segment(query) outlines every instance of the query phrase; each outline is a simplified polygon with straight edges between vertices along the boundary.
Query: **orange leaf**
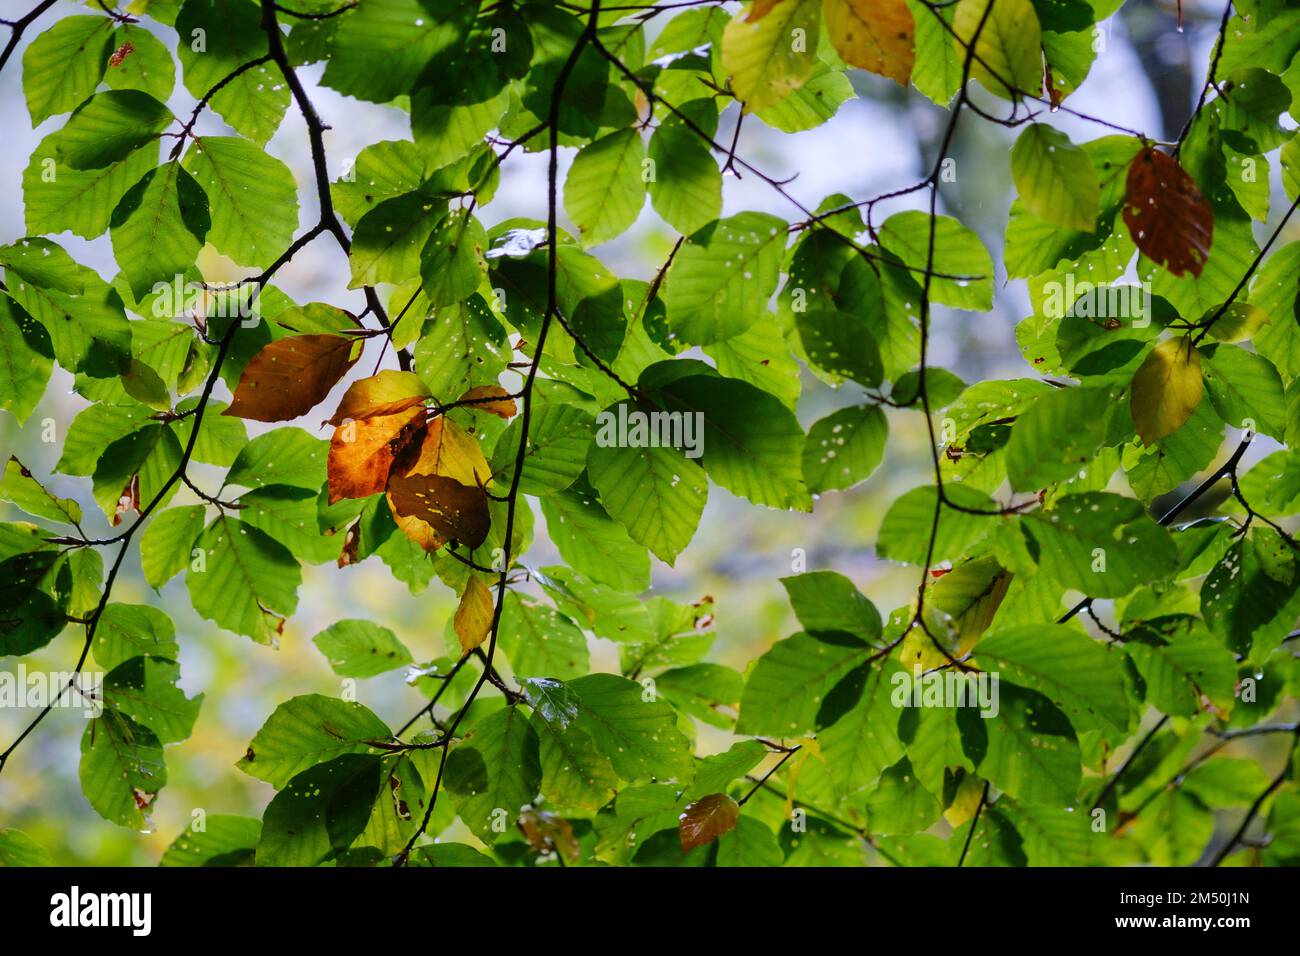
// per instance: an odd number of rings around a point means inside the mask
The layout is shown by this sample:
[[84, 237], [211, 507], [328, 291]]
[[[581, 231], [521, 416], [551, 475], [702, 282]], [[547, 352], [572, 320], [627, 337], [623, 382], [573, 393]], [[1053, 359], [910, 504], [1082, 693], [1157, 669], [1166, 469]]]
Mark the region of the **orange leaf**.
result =
[[[428, 551], [435, 551], [448, 541], [456, 541], [475, 549], [485, 541], [491, 523], [487, 497], [482, 488], [467, 486], [445, 476], [417, 474], [408, 476], [390, 474], [388, 484], [388, 500], [395, 519], [402, 531]], [[402, 519], [415, 519], [427, 526], [427, 530], [420, 527]]]
[[463, 428], [442, 416], [429, 422], [418, 449], [413, 446], [398, 464], [397, 470], [404, 476], [425, 475], [437, 475], [450, 478], [461, 484], [473, 487], [485, 485], [491, 477], [491, 470], [476, 439]]
[[888, 77], [905, 86], [909, 81], [915, 58], [915, 28], [912, 15], [904, 0], [822, 0], [831, 42], [846, 63]]
[[754, 0], [746, 18], [746, 22], [755, 22], [760, 20], [774, 9], [783, 0]]
[[329, 420], [330, 424], [338, 425], [349, 419], [360, 420], [379, 416], [392, 415], [420, 404], [431, 396], [429, 389], [418, 376], [410, 372], [390, 370], [384, 370], [373, 376], [352, 383], [343, 397], [333, 417]]
[[470, 575], [454, 616], [453, 622], [455, 631], [459, 639], [463, 654], [467, 654], [482, 644], [487, 638], [491, 630], [495, 607], [491, 594], [487, 586], [477, 577]]
[[331, 439], [327, 463], [329, 498], [331, 504], [345, 498], [361, 498], [385, 491], [392, 463], [403, 448], [414, 441], [424, 418], [424, 408], [416, 407], [395, 414], [351, 422], [337, 427]]
[[553, 851], [572, 862], [576, 862], [580, 855], [581, 847], [569, 821], [560, 816], [533, 808], [527, 808], [521, 812], [518, 825], [531, 846], [542, 853]]
[[458, 403], [469, 402], [469, 409], [486, 412], [507, 420], [513, 417], [517, 410], [515, 400], [509, 396], [509, 392], [500, 385], [485, 385], [472, 388], [458, 399]]
[[740, 811], [738, 803], [728, 795], [718, 793], [706, 796], [688, 805], [679, 818], [679, 834], [683, 852], [705, 845], [734, 828], [738, 822]]
[[1214, 217], [1213, 211], [1195, 183], [1174, 158], [1150, 146], [1135, 155], [1128, 173], [1123, 218], [1138, 249], [1148, 258], [1162, 265], [1173, 275], [1180, 276], [1189, 271], [1199, 277], [1209, 253], [1213, 235]]
[[268, 422], [284, 421], [299, 417], [321, 402], [355, 362], [353, 339], [329, 334], [311, 334], [281, 338], [267, 345], [244, 368], [230, 405], [222, 414]]

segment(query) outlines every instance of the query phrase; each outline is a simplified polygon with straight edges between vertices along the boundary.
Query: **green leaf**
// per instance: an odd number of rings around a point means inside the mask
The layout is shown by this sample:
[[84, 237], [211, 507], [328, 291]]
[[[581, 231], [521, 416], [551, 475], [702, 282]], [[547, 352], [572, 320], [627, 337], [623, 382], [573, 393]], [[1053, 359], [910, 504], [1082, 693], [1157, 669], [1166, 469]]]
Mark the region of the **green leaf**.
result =
[[477, 219], [468, 213], [453, 212], [438, 220], [420, 252], [420, 272], [423, 292], [433, 306], [440, 307], [455, 304], [472, 294], [485, 277], [487, 270], [484, 254], [488, 246], [486, 234]]
[[[993, 263], [988, 251], [974, 232], [956, 220], [944, 215], [934, 219], [934, 271], [943, 275], [934, 277], [931, 284], [931, 297], [936, 302], [971, 311], [989, 311], [993, 302]], [[880, 242], [882, 247], [895, 255], [911, 270], [918, 282], [926, 269], [930, 245], [930, 217], [921, 211], [905, 211], [890, 216], [880, 228]]]
[[313, 637], [313, 642], [328, 661], [332, 670], [342, 677], [371, 677], [414, 662], [410, 652], [390, 629], [366, 620], [344, 619], [333, 624]]
[[833, 571], [811, 571], [787, 577], [781, 579], [797, 618], [804, 629], [815, 635], [824, 632], [845, 632], [866, 641], [877, 641], [882, 635], [882, 622], [878, 610], [857, 588], [849, 579]]
[[[576, 406], [548, 402], [535, 412], [529, 430], [528, 441], [519, 488], [521, 493], [543, 496], [569, 488], [581, 473], [587, 461], [595, 429], [591, 416]], [[514, 472], [522, 430], [522, 418], [512, 422], [499, 438], [491, 462], [494, 481], [508, 490]]]
[[1110, 413], [1119, 398], [1116, 392], [1108, 388], [1072, 387], [1052, 391], [1036, 399], [1014, 424], [1006, 453], [1006, 470], [1012, 489], [1018, 491], [1033, 491], [1074, 476], [1093, 458], [1106, 439], [1110, 424]]
[[1156, 619], [1131, 633], [1123, 646], [1142, 676], [1148, 702], [1170, 716], [1193, 717], [1201, 713], [1203, 697], [1224, 709], [1231, 708], [1235, 694], [1235, 661], [1230, 651], [1215, 639], [1193, 618]]
[[1064, 711], [1078, 732], [1099, 729], [1106, 730], [1118, 739], [1127, 732], [1130, 720], [1128, 693], [1119, 658], [1081, 632], [1059, 625], [1033, 625], [999, 630], [982, 637], [975, 649], [976, 661], [983, 670], [1000, 673], [1003, 678], [1046, 695]]
[[573, 569], [619, 590], [638, 592], [644, 590], [650, 583], [650, 563], [645, 547], [633, 541], [624, 526], [609, 516], [594, 491], [583, 483], [577, 483], [564, 491], [541, 499], [541, 508], [546, 520], [548, 535], [563, 558]]
[[883, 366], [877, 345], [858, 317], [840, 311], [815, 309], [796, 314], [795, 321], [804, 351], [810, 363], [818, 367], [832, 382], [848, 379], [870, 388], [878, 387], [883, 376]]
[[44, 867], [53, 865], [52, 859], [42, 847], [20, 830], [10, 828], [0, 829], [0, 867]]
[[0, 296], [0, 407], [10, 412], [21, 425], [37, 407], [45, 391], [53, 366], [51, 346], [45, 329], [8, 298]]
[[158, 282], [171, 283], [193, 266], [211, 226], [208, 199], [200, 185], [177, 162], [170, 162], [148, 174], [125, 194], [114, 211], [110, 227], [114, 256], [129, 282], [132, 293], [139, 300]]
[[146, 30], [137, 25], [123, 22], [114, 29], [108, 47], [115, 54], [106, 58], [108, 62], [103, 75], [104, 82], [112, 89], [134, 89], [146, 92], [161, 102], [166, 102], [172, 94], [175, 83], [175, 69], [170, 53], [162, 42]]
[[722, 209], [722, 175], [709, 147], [678, 118], [668, 117], [656, 128], [649, 141], [648, 158], [653, 162], [654, 176], [647, 185], [652, 204], [656, 212], [675, 229], [684, 235], [693, 234], [720, 216]]
[[848, 635], [834, 632], [818, 635], [801, 632], [776, 643], [751, 667], [742, 699], [737, 733], [783, 737], [795, 737], [815, 729], [823, 702], [843, 678], [866, 661], [875, 652], [871, 645]]
[[568, 679], [579, 676], [589, 670], [587, 642], [581, 631], [567, 618], [553, 609], [530, 598], [525, 598], [512, 591], [507, 593], [500, 626], [500, 644], [510, 662], [513, 671], [518, 677]]
[[285, 623], [285, 617], [296, 609], [301, 572], [297, 563], [286, 548], [255, 528], [235, 519], [220, 514], [195, 541], [204, 559], [191, 561], [186, 582], [195, 611], [220, 626], [252, 638], [259, 643], [270, 644], [275, 642]]
[[101, 716], [89, 722], [82, 737], [80, 771], [81, 787], [93, 809], [109, 822], [139, 830], [148, 826], [147, 811], [167, 780], [162, 745], [150, 730], [114, 710], [106, 709]]
[[344, 755], [369, 755], [378, 752], [370, 741], [387, 742], [392, 739], [388, 726], [361, 704], [313, 694], [292, 697], [280, 704], [253, 738], [244, 757], [236, 764], [242, 771], [282, 789], [291, 779], [307, 770]]
[[758, 20], [753, 20], [745, 13], [737, 14], [726, 26], [722, 40], [722, 66], [730, 79], [732, 88], [747, 112], [760, 110], [779, 102], [807, 80], [814, 68], [820, 28], [820, 4], [814, 0], [790, 0], [778, 4]]
[[703, 468], [674, 449], [657, 447], [602, 446], [599, 441], [591, 444], [587, 459], [590, 479], [608, 513], [626, 528], [631, 538], [671, 565], [695, 534], [708, 495], [708, 485]]
[[[925, 563], [934, 526], [937, 491], [932, 485], [909, 490], [894, 502], [886, 513], [877, 536], [876, 549], [879, 555], [890, 560], [919, 565]], [[973, 514], [945, 507], [940, 512], [931, 560], [935, 563], [958, 558], [991, 531], [997, 519], [987, 514]], [[997, 512], [997, 506], [989, 497], [973, 488], [958, 484], [945, 484], [944, 494], [959, 507], [982, 512]]]
[[513, 826], [522, 807], [534, 800], [541, 786], [543, 777], [537, 733], [529, 719], [519, 707], [505, 707], [479, 720], [461, 743], [447, 757], [444, 784], [462, 820], [484, 843], [493, 844], [504, 830]]
[[165, 867], [233, 866], [248, 865], [253, 861], [256, 848], [260, 838], [262, 824], [259, 819], [225, 814], [211, 814], [204, 817], [201, 830], [193, 824], [174, 840], [162, 856], [159, 865]]
[[973, 44], [975, 56], [972, 63], [972, 73], [990, 91], [1006, 99], [1016, 100], [1018, 91], [1038, 96], [1042, 87], [1041, 27], [1032, 0], [960, 0], [954, 13], [953, 28], [958, 57], [964, 61], [967, 57], [967, 49]]
[[746, 212], [714, 222], [695, 232], [678, 251], [667, 274], [665, 293], [671, 331], [688, 344], [707, 344], [740, 335], [759, 319], [779, 279], [779, 269], [786, 240], [786, 223], [765, 213]]
[[100, 168], [121, 160], [134, 150], [153, 140], [173, 119], [171, 112], [161, 103], [146, 93], [134, 90], [103, 92], [93, 97], [76, 110], [60, 132], [57, 141], [57, 155], [60, 162], [74, 169], [83, 170]]
[[103, 76], [110, 51], [111, 21], [102, 16], [71, 16], [62, 18], [32, 40], [23, 54], [23, 87], [33, 127], [39, 126], [47, 117], [75, 109], [93, 93]]
[[1081, 778], [1081, 757], [1075, 733], [1065, 715], [1041, 693], [1001, 682], [999, 693], [999, 714], [985, 721], [970, 709], [959, 711], [965, 751], [975, 759], [978, 774], [1019, 801], [1074, 806]]
[[570, 217], [578, 226], [585, 244], [596, 245], [614, 238], [626, 231], [636, 220], [645, 201], [645, 183], [642, 178], [646, 147], [636, 129], [623, 129], [601, 137], [582, 149], [575, 158], [566, 177], [564, 187], [564, 206]]
[[610, 760], [615, 771], [623, 780], [634, 781], [646, 778], [689, 780], [694, 771], [690, 744], [677, 728], [677, 717], [669, 704], [647, 695], [641, 685], [621, 677], [608, 674], [592, 674], [568, 682], [569, 687], [580, 700], [579, 716], [573, 725], [590, 735], [598, 750]]
[[106, 605], [96, 625], [93, 649], [95, 662], [109, 672], [129, 661], [146, 656], [174, 661], [179, 658], [179, 647], [175, 638], [175, 628], [170, 618], [154, 607], [113, 602]]
[[1034, 123], [1029, 125], [1017, 140], [1011, 155], [1012, 175], [1022, 200], [1029, 210], [1044, 220], [1063, 227], [1089, 232], [1094, 230], [1100, 209], [1101, 184], [1089, 156], [1073, 144], [1067, 136], [1044, 124]]
[[57, 497], [51, 493], [33, 477], [31, 473], [16, 457], [10, 456], [0, 479], [0, 498], [8, 501], [32, 516], [60, 523], [78, 525], [82, 517], [81, 508], [75, 500]]
[[727, 712], [737, 710], [743, 693], [744, 681], [738, 672], [720, 664], [700, 663], [661, 672], [654, 678], [657, 692], [680, 711], [713, 726], [729, 731], [735, 721]]
[[[722, 487], [757, 504], [783, 509], [810, 510], [811, 500], [803, 483], [802, 458], [805, 436], [796, 418], [777, 398], [743, 381], [710, 375], [684, 375], [661, 385], [654, 395], [670, 410], [683, 416], [683, 436], [688, 415], [703, 426], [703, 435], [695, 426], [696, 452], [703, 451], [701, 461], [709, 477]], [[657, 370], [665, 366], [654, 366], [641, 377], [643, 386], [655, 380]]]
[[361, 754], [346, 754], [305, 770], [287, 782], [267, 806], [256, 851], [256, 864], [260, 866], [314, 866], [342, 852], [366, 828], [383, 780], [380, 758]]
[[1225, 345], [1219, 347], [1203, 361], [1201, 368], [1206, 390], [1213, 408], [1224, 421], [1236, 427], [1250, 427], [1280, 440], [1284, 437], [1287, 418], [1286, 399], [1280, 375], [1269, 360], [1256, 353]]
[[190, 565], [196, 540], [203, 530], [206, 518], [206, 509], [202, 504], [175, 508], [157, 514], [146, 528], [141, 539], [140, 551], [142, 568], [146, 581], [155, 589], [161, 588], [166, 582]]
[[285, 164], [245, 141], [234, 137], [200, 137], [186, 154], [183, 165], [207, 196], [211, 206], [211, 229], [206, 239], [217, 249], [241, 265], [266, 267], [290, 245], [298, 225], [297, 192], [292, 174]]
[[1121, 597], [1141, 584], [1167, 577], [1178, 569], [1177, 550], [1169, 533], [1148, 518], [1139, 502], [1102, 491], [1062, 496], [1050, 511], [1025, 515], [1022, 526], [1038, 545], [1039, 571], [1059, 583], [1094, 597]]
[[303, 429], [282, 427], [258, 436], [252, 440], [239, 452], [226, 477], [226, 484], [254, 488], [276, 485], [287, 485], [315, 492], [324, 484], [328, 443], [313, 437]]
[[175, 661], [153, 656], [137, 656], [118, 664], [104, 678], [103, 701], [106, 708], [126, 716], [154, 733], [161, 743], [176, 743], [189, 737], [201, 706], [203, 693], [189, 699], [177, 685], [180, 675], [180, 667]]

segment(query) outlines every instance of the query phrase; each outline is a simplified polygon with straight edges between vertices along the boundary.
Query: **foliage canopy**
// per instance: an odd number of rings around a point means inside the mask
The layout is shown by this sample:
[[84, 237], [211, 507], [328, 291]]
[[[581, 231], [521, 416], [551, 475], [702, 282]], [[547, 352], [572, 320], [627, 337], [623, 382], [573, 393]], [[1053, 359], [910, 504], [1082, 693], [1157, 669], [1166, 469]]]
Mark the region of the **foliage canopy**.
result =
[[[108, 822], [141, 829], [166, 783], [166, 748], [188, 738], [204, 700], [181, 691], [175, 626], [164, 612], [113, 597], [128, 551], [154, 589], [182, 575], [194, 610], [217, 627], [272, 645], [297, 607], [303, 564], [381, 562], [416, 592], [437, 581], [458, 596], [445, 658], [421, 662], [382, 621], [338, 620], [314, 642], [339, 677], [364, 679], [409, 666], [422, 706], [399, 728], [354, 701], [313, 694], [283, 700], [252, 739], [237, 768], [275, 789], [262, 819], [215, 815], [171, 845], [164, 865], [635, 863], [709, 865], [1300, 863], [1295, 708], [1300, 559], [1289, 525], [1300, 499], [1300, 243], [1283, 240], [1300, 195], [1293, 121], [1300, 98], [1300, 5], [1252, 0], [1227, 7], [1199, 104], [1175, 143], [1072, 110], [1118, 0], [765, 0], [644, 5], [581, 0], [134, 0], [126, 14], [99, 3], [36, 34], [20, 59], [32, 125], [56, 118], [21, 178], [28, 236], [0, 247], [0, 408], [27, 423], [61, 367], [86, 405], [63, 435], [59, 474], [84, 478], [104, 521], [10, 456], [0, 492], [25, 517], [0, 524], [0, 656], [18, 660], [75, 631], [78, 669], [103, 671], [102, 710], [84, 729], [79, 776], [89, 805]], [[910, 420], [929, 437], [932, 479], [899, 495], [881, 519], [875, 551], [918, 570], [912, 602], [884, 613], [845, 575], [813, 569], [783, 579], [801, 629], [740, 670], [709, 660], [713, 606], [647, 596], [655, 560], [672, 565], [689, 545], [715, 486], [762, 508], [805, 512], [881, 468], [891, 423]], [[721, 112], [791, 134], [825, 123], [852, 95], [851, 68], [913, 87], [945, 112], [945, 134], [929, 176], [876, 197], [801, 197], [718, 136]], [[933, 310], [990, 311], [997, 269], [1026, 283], [1033, 312], [1016, 327], [1026, 374], [969, 384], [929, 361]], [[982, 122], [1016, 131], [1006, 162], [1016, 191], [1001, 249], [940, 208], [955, 130]], [[410, 113], [410, 139], [373, 143], [341, 170], [299, 70], [322, 66], [325, 88]], [[292, 300], [273, 281], [302, 248], [319, 241], [341, 245], [364, 309]], [[630, 229], [647, 201], [680, 238], [647, 280], [617, 276], [591, 250]], [[550, 175], [535, 219], [493, 220], [491, 202], [516, 155], [545, 155]], [[317, 220], [303, 230], [298, 183], [264, 147], [291, 109], [306, 119]], [[598, 437], [606, 424], [647, 415], [700, 428], [698, 446]], [[789, 202], [790, 217], [722, 209], [725, 172], [756, 178]], [[899, 705], [955, 679], [998, 679], [996, 708]], [[856, 399], [807, 427], [797, 416], [801, 368]], [[109, 239], [119, 272], [104, 278], [49, 236]], [[208, 246], [250, 274], [231, 286], [208, 282], [197, 263]], [[18, 830], [0, 830], [0, 863], [40, 862], [43, 852]], [[621, 673], [591, 672], [589, 635], [619, 643]], [[539, 513], [563, 564], [539, 567], [529, 558]], [[1240, 736], [1286, 744], [1257, 761], [1219, 753]], [[1099, 138], [1077, 144], [1051, 124], [1057, 110], [1096, 125]], [[695, 740], [703, 726], [732, 735], [728, 749], [700, 757]], [[48, 707], [0, 755], [0, 771], [21, 756]], [[1286, 213], [1271, 217], [1270, 162], [1280, 166]], [[188, 471], [197, 462], [225, 471], [220, 487], [204, 487]], [[11, 25], [15, 42], [49, 4]], [[232, 135], [200, 134], [215, 113]]]

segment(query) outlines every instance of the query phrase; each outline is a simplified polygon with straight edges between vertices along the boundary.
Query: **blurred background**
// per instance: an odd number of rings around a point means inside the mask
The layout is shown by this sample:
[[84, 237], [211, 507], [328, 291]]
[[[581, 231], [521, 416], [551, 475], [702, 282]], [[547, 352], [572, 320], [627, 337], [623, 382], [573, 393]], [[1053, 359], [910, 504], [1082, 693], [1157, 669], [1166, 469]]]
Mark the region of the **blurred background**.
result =
[[[182, 575], [155, 594], [142, 580], [134, 547], [112, 599], [161, 606], [176, 621], [186, 693], [207, 695], [192, 737], [167, 752], [168, 783], [153, 808], [153, 827], [141, 836], [98, 818], [82, 795], [77, 775], [82, 712], [56, 709], [15, 755], [0, 779], [0, 825], [22, 828], [63, 864], [152, 865], [189, 822], [193, 809], [258, 816], [273, 790], [233, 766], [277, 702], [302, 693], [340, 694], [340, 683], [310, 638], [341, 617], [370, 617], [393, 629], [420, 661], [440, 656], [455, 597], [438, 582], [414, 596], [376, 558], [341, 572], [332, 565], [306, 566], [297, 609], [275, 650], [223, 631], [192, 613]], [[739, 668], [796, 628], [778, 578], [791, 572], [792, 553], [802, 548], [809, 569], [828, 568], [846, 574], [886, 613], [911, 598], [917, 571], [876, 561], [872, 543], [885, 508], [899, 493], [923, 481], [930, 462], [923, 421], [915, 412], [893, 412], [885, 465], [853, 490], [821, 496], [812, 514], [788, 514], [757, 508], [713, 486], [700, 531], [675, 568], [655, 563], [654, 591], [687, 602], [711, 594], [716, 602], [714, 660]], [[915, 92], [857, 71], [852, 76], [858, 95], [815, 131], [784, 135], [748, 118], [740, 132], [738, 153], [775, 178], [795, 177], [788, 189], [809, 208], [835, 192], [861, 199], [911, 183], [928, 173], [948, 114]], [[1068, 105], [1164, 140], [1175, 139], [1199, 92], [1223, 4], [1184, 1], [1179, 31], [1173, 3], [1131, 2], [1104, 24], [1105, 44], [1086, 83]], [[936, 310], [931, 361], [970, 381], [1033, 374], [1017, 351], [1013, 327], [1028, 311], [1023, 283], [999, 281], [996, 305], [989, 315]], [[1012, 193], [1006, 156], [1015, 132], [966, 115], [954, 143], [958, 178], [942, 187], [942, 206], [1000, 250]], [[0, 77], [0, 116], [5, 144], [0, 153], [0, 244], [25, 236], [20, 179], [32, 150], [65, 116], [32, 129], [20, 86], [21, 53], [41, 29], [87, 8], [62, 0], [30, 29]], [[408, 118], [403, 111], [348, 99], [319, 85], [320, 65], [299, 71], [328, 129], [325, 138], [332, 179], [342, 174], [363, 146], [382, 140], [410, 138]], [[71, 376], [57, 369], [44, 401], [23, 427], [0, 411], [0, 455], [16, 454], [41, 479], [51, 476], [67, 426], [86, 403], [71, 392]], [[322, 301], [361, 311], [361, 293], [347, 292], [348, 266], [336, 244], [326, 236], [307, 246], [275, 280], [299, 302]], [[486, 227], [514, 216], [545, 217], [545, 156], [515, 153], [505, 165], [498, 194], [480, 213]], [[593, 251], [619, 276], [649, 279], [676, 238], [647, 204], [633, 231]], [[304, 124], [292, 106], [267, 151], [285, 162], [298, 178], [302, 228], [316, 222], [315, 194]], [[397, 672], [360, 682], [358, 699], [396, 727], [419, 708], [423, 699]], [[798, 212], [754, 176], [725, 179], [724, 215], [755, 209], [794, 219]], [[807, 375], [798, 414], [804, 426], [860, 398], [851, 384], [835, 391]], [[108, 280], [117, 272], [107, 235], [90, 243], [67, 233], [52, 238]], [[73, 627], [24, 663], [29, 670], [68, 670], [80, 649], [81, 633]], [[54, 476], [51, 489], [83, 502], [91, 535], [108, 530], [91, 497], [88, 480]], [[1106, 134], [1104, 129], [1060, 112], [1051, 121], [1078, 143]], [[0, 708], [0, 747], [13, 739], [34, 713]], [[538, 513], [537, 541], [527, 560], [536, 566], [556, 560]], [[593, 668], [617, 670], [617, 646], [593, 641]], [[219, 259], [206, 256], [200, 263], [210, 281], [238, 278]], [[925, 200], [920, 194], [878, 207], [875, 222]], [[705, 727], [699, 740], [702, 753], [726, 747], [726, 736]], [[220, 118], [208, 110], [199, 121], [198, 133], [226, 134]], [[186, 116], [194, 104], [179, 83], [169, 106]], [[1, 0], [5, 18], [21, 16], [33, 0]], [[202, 487], [217, 487], [219, 472], [201, 465], [193, 472]], [[58, 442], [41, 443], [41, 422], [48, 417], [58, 425]], [[737, 107], [724, 113], [718, 139], [729, 143]], [[176, 34], [150, 24], [170, 50]], [[189, 503], [193, 496], [183, 488], [173, 504]], [[561, 150], [562, 173], [575, 151]]]

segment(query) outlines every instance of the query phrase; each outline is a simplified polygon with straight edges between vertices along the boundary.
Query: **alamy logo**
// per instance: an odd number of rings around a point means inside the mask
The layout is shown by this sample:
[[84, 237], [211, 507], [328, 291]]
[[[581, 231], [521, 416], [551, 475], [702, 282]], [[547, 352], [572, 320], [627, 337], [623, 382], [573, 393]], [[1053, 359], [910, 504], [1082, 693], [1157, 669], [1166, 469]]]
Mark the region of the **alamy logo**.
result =
[[1043, 284], [1044, 314], [1049, 318], [1062, 318], [1066, 316], [1094, 319], [1123, 320], [1135, 328], [1146, 328], [1151, 322], [1151, 283], [1116, 285], [1086, 281], [1076, 283], [1073, 273], [1066, 273], [1065, 282], [1050, 281]]
[[103, 710], [103, 673], [94, 671], [66, 672], [28, 671], [23, 663], [19, 663], [15, 671], [0, 671], [0, 708], [83, 708], [86, 717], [99, 717]]
[[151, 308], [154, 318], [180, 318], [193, 315], [220, 318], [254, 319], [256, 315], [253, 305], [253, 295], [249, 286], [243, 285], [210, 289], [200, 282], [185, 281], [183, 276], [177, 275], [171, 283], [156, 282], [150, 290], [154, 297]]
[[894, 707], [978, 708], [982, 718], [996, 717], [999, 711], [999, 674], [992, 672], [962, 672], [950, 670], [923, 672], [917, 665], [911, 674], [900, 670], [890, 679], [893, 686], [891, 701]]
[[598, 428], [596, 442], [599, 447], [666, 447], [680, 449], [687, 458], [694, 459], [703, 455], [703, 414], [699, 412], [669, 412], [659, 411], [647, 413], [636, 409], [630, 409], [625, 403], [619, 405], [616, 413], [606, 409], [595, 418]]
[[56, 927], [130, 927], [135, 936], [149, 936], [151, 929], [151, 893], [81, 893], [78, 886], [73, 885], [69, 893], [58, 893], [51, 897], [50, 925]]

